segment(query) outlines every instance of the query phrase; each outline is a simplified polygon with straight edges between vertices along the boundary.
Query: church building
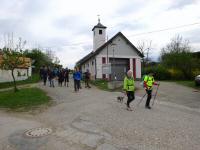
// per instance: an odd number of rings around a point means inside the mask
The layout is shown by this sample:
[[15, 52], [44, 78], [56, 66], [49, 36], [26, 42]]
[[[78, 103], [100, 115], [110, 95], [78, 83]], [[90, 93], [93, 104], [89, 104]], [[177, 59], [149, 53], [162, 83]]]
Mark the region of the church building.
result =
[[80, 66], [79, 67], [83, 73], [87, 71], [88, 69], [91, 74], [91, 77], [93, 80], [98, 79], [104, 79], [113, 81], [115, 80], [119, 81], [123, 80], [126, 73], [129, 69], [133, 71], [133, 75], [135, 79], [140, 79], [141, 77], [141, 60], [143, 56], [141, 52], [120, 32], [119, 32], [107, 41], [106, 40], [106, 29], [107, 27], [101, 24], [100, 19], [98, 19], [98, 24], [94, 26], [92, 30], [93, 32], [93, 49], [91, 52], [76, 63], [76, 66]]

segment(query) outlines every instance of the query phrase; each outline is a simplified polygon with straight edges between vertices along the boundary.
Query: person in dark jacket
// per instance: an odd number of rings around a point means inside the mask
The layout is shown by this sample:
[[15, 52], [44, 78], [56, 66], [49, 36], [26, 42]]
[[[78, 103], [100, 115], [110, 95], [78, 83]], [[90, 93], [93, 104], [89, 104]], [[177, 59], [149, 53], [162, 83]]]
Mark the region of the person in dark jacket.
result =
[[74, 88], [75, 92], [79, 91], [80, 87], [81, 75], [81, 73], [78, 68], [75, 68], [75, 70], [73, 74], [74, 84]]
[[42, 73], [43, 82], [46, 87], [47, 76], [48, 78], [48, 72], [47, 67], [45, 67]]
[[68, 88], [69, 78], [69, 69], [67, 67], [64, 72], [64, 83], [65, 87], [67, 82], [67, 86]]
[[53, 70], [49, 70], [49, 77], [50, 87], [55, 87], [54, 84], [56, 75], [55, 74]]
[[90, 78], [90, 73], [88, 68], [87, 71], [85, 73], [85, 88], [91, 88], [89, 84]]
[[62, 86], [62, 84], [64, 80], [64, 69], [61, 69], [59, 73], [58, 78], [59, 86], [63, 87]]
[[46, 67], [42, 66], [44, 67], [40, 67], [39, 76], [40, 74], [40, 79], [43, 80], [43, 76], [44, 68]]

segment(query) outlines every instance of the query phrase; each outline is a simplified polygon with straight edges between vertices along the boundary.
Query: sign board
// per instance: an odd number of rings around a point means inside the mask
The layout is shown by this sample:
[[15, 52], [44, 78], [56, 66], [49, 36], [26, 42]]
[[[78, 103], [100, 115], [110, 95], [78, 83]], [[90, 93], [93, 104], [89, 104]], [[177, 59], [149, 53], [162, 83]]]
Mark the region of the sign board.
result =
[[111, 63], [107, 63], [109, 64], [102, 64], [102, 74], [111, 74]]

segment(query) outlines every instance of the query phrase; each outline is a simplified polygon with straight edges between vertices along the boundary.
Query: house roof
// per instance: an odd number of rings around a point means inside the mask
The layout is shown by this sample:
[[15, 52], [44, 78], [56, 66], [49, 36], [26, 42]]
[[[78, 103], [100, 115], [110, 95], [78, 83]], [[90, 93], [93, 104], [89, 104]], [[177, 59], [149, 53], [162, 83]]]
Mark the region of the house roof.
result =
[[85, 62], [88, 61], [88, 60], [101, 52], [101, 50], [107, 46], [108, 46], [108, 44], [112, 43], [112, 42], [117, 36], [121, 36], [132, 48], [136, 50], [137, 54], [141, 57], [144, 57], [142, 53], [127, 39], [121, 32], [119, 32], [109, 40], [95, 51], [93, 53], [93, 51], [84, 57], [76, 63], [76, 65], [80, 65]]
[[103, 29], [107, 28], [107, 27], [103, 25], [99, 22], [98, 23], [98, 24], [93, 27], [92, 31], [96, 28], [105, 28]]

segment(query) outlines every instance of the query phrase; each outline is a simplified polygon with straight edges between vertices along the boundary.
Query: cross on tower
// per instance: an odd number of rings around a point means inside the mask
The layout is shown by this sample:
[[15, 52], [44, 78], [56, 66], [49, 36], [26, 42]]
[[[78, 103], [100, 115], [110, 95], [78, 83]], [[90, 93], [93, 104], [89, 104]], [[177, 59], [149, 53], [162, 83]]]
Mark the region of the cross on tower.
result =
[[100, 15], [96, 15], [98, 16], [98, 23], [100, 23]]

